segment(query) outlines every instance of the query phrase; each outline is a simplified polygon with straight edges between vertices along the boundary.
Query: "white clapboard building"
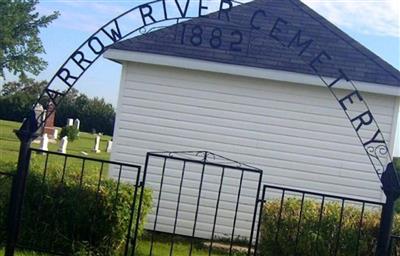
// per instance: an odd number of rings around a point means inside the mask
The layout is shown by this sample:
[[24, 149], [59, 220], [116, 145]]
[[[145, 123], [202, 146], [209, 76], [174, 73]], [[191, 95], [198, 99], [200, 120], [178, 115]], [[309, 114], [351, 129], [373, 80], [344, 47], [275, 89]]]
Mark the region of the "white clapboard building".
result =
[[[331, 81], [338, 77], [338, 70], [342, 69], [358, 88], [378, 123], [389, 147], [393, 151], [400, 99], [400, 72], [354, 40], [298, 0], [256, 0], [247, 4], [234, 7], [223, 15], [213, 14], [167, 27], [115, 44], [105, 54], [106, 58], [119, 62], [123, 67], [121, 77], [111, 160], [144, 165], [146, 152], [161, 151], [205, 150], [260, 168], [264, 171], [263, 183], [379, 201], [385, 200], [378, 178], [354, 129], [362, 121], [353, 119], [354, 128], [340, 105], [327, 88], [319, 76]], [[168, 231], [175, 217], [175, 206], [165, 198], [165, 205], [159, 212], [159, 230]], [[197, 193], [189, 193], [179, 216], [190, 227], [192, 213], [190, 209], [196, 202]], [[349, 114], [355, 115], [365, 107], [354, 97], [344, 103], [351, 107]], [[147, 183], [152, 185], [156, 199], [160, 175], [150, 171]], [[171, 171], [164, 174], [172, 180], [164, 188], [174, 195], [177, 184]], [[369, 136], [375, 127], [364, 123], [361, 136]], [[338, 95], [346, 95], [352, 92], [346, 89], [337, 89]], [[207, 227], [209, 220], [200, 218], [198, 225]], [[124, 171], [122, 177], [129, 180], [133, 174]], [[233, 193], [236, 184], [232, 184], [232, 190], [226, 189], [224, 193]], [[195, 169], [192, 180], [198, 182]], [[190, 232], [183, 228], [181, 233]], [[215, 192], [217, 188], [207, 187]]]

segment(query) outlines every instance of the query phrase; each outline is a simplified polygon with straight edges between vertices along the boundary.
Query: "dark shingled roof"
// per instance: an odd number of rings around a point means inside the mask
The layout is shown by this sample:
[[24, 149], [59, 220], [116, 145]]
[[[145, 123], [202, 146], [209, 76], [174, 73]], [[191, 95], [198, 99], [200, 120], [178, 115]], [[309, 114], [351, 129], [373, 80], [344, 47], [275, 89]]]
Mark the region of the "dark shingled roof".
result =
[[[316, 65], [321, 75], [331, 77], [338, 77], [338, 68], [342, 68], [351, 80], [382, 84], [400, 87], [400, 72], [305, 5], [298, 0], [255, 0], [255, 1], [233, 7], [229, 14], [230, 20], [224, 14], [218, 19], [218, 13], [209, 14], [205, 17], [196, 18], [114, 44], [111, 48], [121, 50], [134, 51], [204, 60], [223, 63], [309, 74], [315, 74], [308, 64], [322, 49], [332, 56], [331, 62], [323, 58], [324, 64]], [[288, 43], [300, 28], [302, 42], [310, 39], [314, 40], [313, 44], [305, 51], [301, 58], [297, 55], [301, 48], [287, 48]], [[279, 35], [287, 46], [284, 46], [269, 35], [278, 17], [287, 21], [288, 25], [280, 24], [281, 31]], [[195, 46], [191, 43], [192, 31], [196, 25], [200, 25], [203, 30], [202, 44]], [[210, 47], [211, 33], [216, 28], [220, 28], [222, 33], [222, 44], [217, 48]], [[259, 30], [251, 29], [250, 20], [256, 10], [264, 10], [266, 15], [258, 14], [254, 24], [262, 28]], [[231, 44], [240, 40], [240, 34], [234, 31], [240, 31], [242, 37], [241, 44]], [[214, 47], [219, 45], [218, 39], [214, 39], [213, 43]], [[187, 32], [181, 43], [184, 27]], [[219, 32], [215, 30], [213, 34], [218, 36]], [[199, 43], [195, 37], [194, 44]]]

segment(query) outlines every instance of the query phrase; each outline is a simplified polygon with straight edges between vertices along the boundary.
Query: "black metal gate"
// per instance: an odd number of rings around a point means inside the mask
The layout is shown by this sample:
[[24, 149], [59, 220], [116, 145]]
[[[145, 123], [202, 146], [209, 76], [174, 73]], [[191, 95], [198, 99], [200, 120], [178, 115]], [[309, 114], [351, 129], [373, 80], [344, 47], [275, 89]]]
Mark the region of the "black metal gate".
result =
[[253, 245], [255, 234], [257, 206], [261, 188], [262, 170], [206, 151], [190, 151], [188, 152], [172, 152], [148, 153], [146, 159], [142, 189], [148, 188], [153, 191], [153, 210], [149, 217], [146, 227], [148, 234], [140, 243], [133, 255], [176, 255], [176, 242], [180, 244], [180, 251], [187, 255], [196, 255], [200, 253], [211, 255], [250, 255], [254, 253]]

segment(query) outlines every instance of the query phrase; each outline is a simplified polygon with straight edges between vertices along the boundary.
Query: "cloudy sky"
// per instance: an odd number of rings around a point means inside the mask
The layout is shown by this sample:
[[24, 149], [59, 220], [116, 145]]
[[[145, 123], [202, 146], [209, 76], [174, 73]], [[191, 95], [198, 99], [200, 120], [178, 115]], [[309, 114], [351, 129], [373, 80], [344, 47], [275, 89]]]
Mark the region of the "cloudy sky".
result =
[[[305, 3], [368, 48], [395, 67], [400, 70], [400, 0], [301, 0]], [[61, 15], [52, 25], [41, 32], [41, 37], [47, 52], [43, 57], [48, 61], [49, 66], [37, 79], [49, 80], [70, 54], [84, 41], [103, 24], [125, 11], [131, 8], [149, 1], [145, 0], [41, 0], [38, 9], [41, 14], [48, 14], [57, 9]], [[115, 105], [117, 100], [120, 71], [120, 65], [104, 59], [100, 58], [78, 83], [77, 88], [88, 95], [102, 97]], [[215, 1], [217, 5], [220, 0], [202, 0], [208, 2]], [[7, 79], [14, 79], [9, 75]]]

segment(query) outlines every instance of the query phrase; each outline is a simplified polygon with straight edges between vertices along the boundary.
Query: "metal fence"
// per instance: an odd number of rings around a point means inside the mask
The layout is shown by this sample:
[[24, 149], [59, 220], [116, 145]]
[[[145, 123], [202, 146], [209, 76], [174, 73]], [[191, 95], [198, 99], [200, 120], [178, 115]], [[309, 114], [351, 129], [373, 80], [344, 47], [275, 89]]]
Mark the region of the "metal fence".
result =
[[262, 205], [259, 210], [260, 219], [255, 246], [259, 255], [362, 255], [374, 255], [376, 247], [377, 233], [383, 204], [382, 203], [303, 190], [280, 187], [276, 186], [264, 185], [261, 199]]
[[391, 237], [390, 244], [391, 252], [390, 250], [390, 255], [393, 256], [400, 256], [400, 236], [396, 235], [392, 235]]
[[[36, 149], [30, 149], [31, 160], [30, 169], [27, 180], [21, 215], [18, 241], [16, 245], [17, 248], [62, 255], [71, 254], [72, 250], [82, 250], [82, 252], [89, 250], [93, 247], [102, 248], [102, 254], [110, 254], [109, 248], [115, 247], [111, 232], [124, 232], [125, 252], [131, 251], [138, 234], [136, 227], [139, 221], [140, 214], [138, 214], [141, 180], [141, 166], [54, 152], [49, 152]], [[133, 182], [124, 184], [122, 174], [130, 172]], [[109, 170], [115, 172], [117, 176], [112, 182], [108, 177]], [[129, 211], [129, 219], [124, 215], [119, 215], [121, 211]], [[118, 222], [123, 222], [123, 227], [116, 231], [114, 230], [119, 228], [111, 225], [115, 224], [122, 225]]]
[[[187, 255], [195, 255], [194, 248], [199, 242], [202, 248], [207, 250], [209, 255], [215, 255], [217, 250], [219, 256], [222, 250], [225, 255], [235, 255], [239, 252], [243, 255], [250, 255], [253, 251], [252, 249], [255, 231], [255, 222], [257, 207], [257, 199], [261, 190], [262, 170], [234, 161], [206, 151], [190, 151], [188, 152], [171, 152], [151, 153], [147, 154], [144, 172], [145, 177], [144, 184], [153, 191], [153, 210], [148, 219], [147, 230], [151, 232], [148, 248], [144, 255], [174, 255], [174, 245], [177, 240], [185, 240], [188, 244]], [[157, 248], [158, 235], [163, 238], [163, 248]], [[168, 250], [164, 252], [166, 243], [170, 245]]]
[[[383, 204], [375, 202], [309, 191], [269, 185], [262, 186], [262, 170], [204, 151], [148, 153], [143, 173], [140, 166], [73, 155], [30, 149], [30, 169], [26, 185], [21, 217], [16, 221], [19, 225], [19, 237], [16, 247], [41, 252], [63, 255], [82, 249], [83, 252], [97, 248], [99, 255], [176, 255], [177, 243], [185, 242], [188, 247], [186, 255], [196, 255], [196, 248], [200, 245], [204, 253], [205, 247], [208, 255], [363, 255], [374, 255], [379, 227], [379, 220]], [[13, 174], [0, 172], [1, 205], [7, 205], [9, 198], [4, 192], [9, 192], [15, 180]], [[119, 237], [118, 251], [113, 251], [113, 242], [107, 234], [115, 229], [112, 220], [120, 223], [123, 238]], [[147, 219], [143, 219], [144, 211], [143, 204], [146, 191], [152, 193], [152, 210]], [[400, 236], [391, 236], [391, 255], [398, 255]], [[146, 236], [138, 243], [139, 227], [146, 221]], [[108, 207], [107, 216], [101, 215], [103, 207]], [[5, 238], [6, 232], [0, 230], [0, 240]], [[0, 220], [5, 222], [6, 216], [2, 210]], [[62, 247], [66, 244], [83, 247], [82, 248]], [[116, 213], [121, 210], [125, 212], [122, 217]]]

